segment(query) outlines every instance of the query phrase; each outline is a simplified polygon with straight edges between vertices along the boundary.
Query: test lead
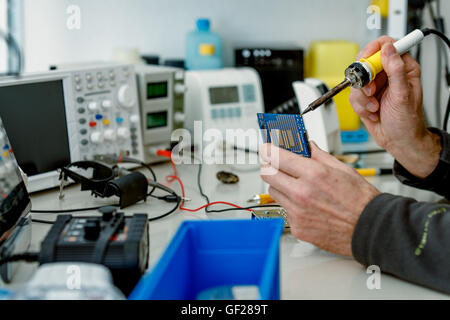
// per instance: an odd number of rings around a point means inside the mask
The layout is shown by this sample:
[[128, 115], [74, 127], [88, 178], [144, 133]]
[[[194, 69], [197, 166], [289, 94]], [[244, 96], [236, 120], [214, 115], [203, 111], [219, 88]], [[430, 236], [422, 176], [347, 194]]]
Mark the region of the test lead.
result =
[[[301, 114], [302, 116], [307, 113], [316, 109], [325, 103], [346, 88], [350, 86], [359, 89], [365, 86], [373, 81], [378, 73], [384, 70], [383, 69], [381, 58], [381, 51], [378, 52], [367, 58], [360, 59], [349, 66], [345, 71], [345, 80], [319, 98], [310, 104]], [[429, 29], [416, 29], [404, 37], [393, 44], [399, 54], [402, 55], [408, 52], [413, 47], [422, 41], [424, 37], [430, 33]]]

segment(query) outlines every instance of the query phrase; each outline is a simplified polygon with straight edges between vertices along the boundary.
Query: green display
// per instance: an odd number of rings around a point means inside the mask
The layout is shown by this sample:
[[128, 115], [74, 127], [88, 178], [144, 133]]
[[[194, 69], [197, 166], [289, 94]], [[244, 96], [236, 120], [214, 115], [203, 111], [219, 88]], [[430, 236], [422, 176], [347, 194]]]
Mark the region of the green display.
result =
[[156, 128], [163, 127], [167, 126], [167, 121], [168, 115], [167, 110], [163, 112], [147, 113], [147, 129], [151, 129]]
[[155, 83], [147, 83], [147, 99], [151, 99], [167, 97], [168, 93], [168, 83], [166, 82], [159, 82]]

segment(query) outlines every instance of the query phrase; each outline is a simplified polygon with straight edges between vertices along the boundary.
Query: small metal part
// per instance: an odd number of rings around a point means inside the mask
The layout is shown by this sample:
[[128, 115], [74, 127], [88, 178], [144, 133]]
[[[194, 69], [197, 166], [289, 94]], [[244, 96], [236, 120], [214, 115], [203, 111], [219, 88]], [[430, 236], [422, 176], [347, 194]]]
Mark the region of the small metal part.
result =
[[228, 184], [234, 184], [238, 182], [239, 182], [239, 177], [236, 175], [232, 173], [223, 171], [221, 171], [216, 174], [217, 179], [223, 183]]
[[360, 89], [369, 83], [373, 80], [373, 76], [370, 69], [369, 69], [365, 63], [358, 61], [349, 66], [345, 71], [345, 77], [349, 82], [350, 80], [350, 84], [353, 88]]
[[252, 213], [254, 218], [257, 219], [264, 219], [283, 218], [284, 220], [284, 230], [286, 231], [290, 230], [290, 226], [288, 222], [286, 209], [278, 207], [274, 207], [272, 208], [258, 208], [252, 209]]
[[59, 193], [59, 197], [58, 195], [59, 200], [62, 200], [64, 197], [65, 196], [64, 191], [64, 187], [69, 184], [67, 180], [67, 178], [65, 174], [61, 171], [60, 174], [60, 178]]
[[350, 80], [346, 78], [346, 79], [336, 86], [319, 98], [311, 103], [301, 114], [301, 116], [302, 116], [307, 113], [316, 109], [327, 102], [328, 101], [343, 90], [351, 85], [351, 81]]
[[260, 195], [254, 195], [254, 196], [246, 201], [249, 203], [258, 203], [259, 205], [260, 199]]

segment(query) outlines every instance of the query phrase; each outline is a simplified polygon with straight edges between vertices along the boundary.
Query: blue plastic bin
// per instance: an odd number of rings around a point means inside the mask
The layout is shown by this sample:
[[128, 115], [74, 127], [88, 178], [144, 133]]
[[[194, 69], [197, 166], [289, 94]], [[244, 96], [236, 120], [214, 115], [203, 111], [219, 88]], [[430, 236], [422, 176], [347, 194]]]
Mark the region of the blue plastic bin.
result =
[[214, 287], [242, 285], [253, 285], [259, 288], [260, 298], [264, 300], [275, 300], [280, 298], [279, 250], [280, 244], [280, 237], [283, 231], [284, 223], [283, 219], [268, 219], [266, 220], [239, 220], [187, 221], [183, 222], [161, 258], [150, 274], [144, 275], [128, 298], [134, 300], [194, 300], [200, 292]]

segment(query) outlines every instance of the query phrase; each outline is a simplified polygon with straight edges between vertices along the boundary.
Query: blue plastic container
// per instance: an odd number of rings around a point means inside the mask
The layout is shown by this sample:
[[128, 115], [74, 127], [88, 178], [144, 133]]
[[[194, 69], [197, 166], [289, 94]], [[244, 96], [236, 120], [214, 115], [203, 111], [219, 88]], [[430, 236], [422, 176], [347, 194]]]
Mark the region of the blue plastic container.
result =
[[188, 33], [186, 40], [186, 69], [191, 70], [214, 69], [219, 69], [223, 67], [222, 56], [222, 41], [219, 35], [210, 30], [210, 21], [207, 19], [197, 19], [197, 30]]
[[198, 294], [212, 288], [224, 286], [254, 285], [258, 287], [260, 298], [264, 300], [276, 300], [280, 298], [279, 252], [280, 240], [284, 225], [284, 219], [269, 219], [261, 220], [185, 221], [180, 227], [161, 258], [154, 268], [152, 272], [144, 275], [128, 298], [134, 300], [192, 300], [197, 298]]

